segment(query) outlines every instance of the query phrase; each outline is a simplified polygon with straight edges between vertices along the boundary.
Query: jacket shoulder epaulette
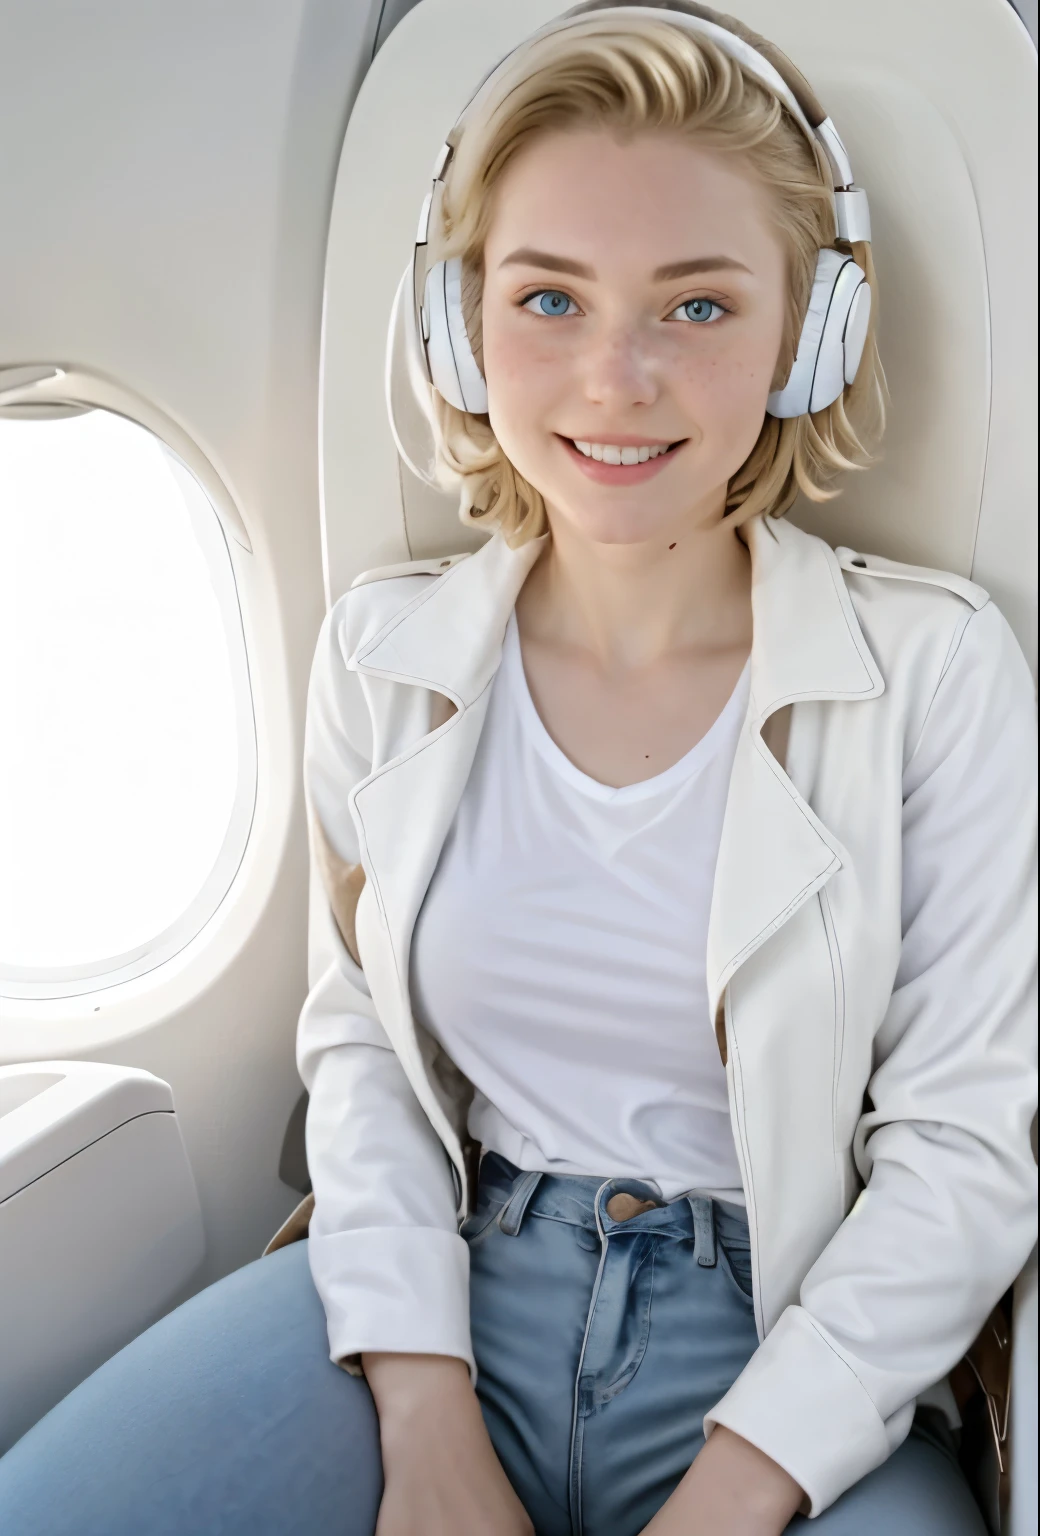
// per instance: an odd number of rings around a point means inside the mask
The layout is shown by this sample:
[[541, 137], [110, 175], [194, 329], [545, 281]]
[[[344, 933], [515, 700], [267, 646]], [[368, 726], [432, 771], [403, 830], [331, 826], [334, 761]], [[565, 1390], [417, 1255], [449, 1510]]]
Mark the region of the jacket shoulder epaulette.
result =
[[920, 583], [945, 589], [953, 593], [978, 610], [987, 604], [990, 596], [986, 590], [969, 579], [947, 571], [908, 564], [872, 554], [864, 554], [840, 545], [835, 551], [841, 569], [854, 575], [871, 576], [894, 580]]
[[467, 558], [470, 552], [462, 552], [453, 555], [393, 564], [367, 570], [355, 577], [351, 584], [351, 590], [374, 582], [416, 575], [438, 576]]

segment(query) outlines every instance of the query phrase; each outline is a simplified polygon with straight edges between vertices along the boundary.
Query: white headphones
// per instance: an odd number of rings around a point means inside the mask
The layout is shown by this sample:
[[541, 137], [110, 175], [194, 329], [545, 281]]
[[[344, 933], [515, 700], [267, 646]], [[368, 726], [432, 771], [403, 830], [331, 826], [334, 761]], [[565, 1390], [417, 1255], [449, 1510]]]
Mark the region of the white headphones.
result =
[[[767, 413], [785, 419], [817, 411], [834, 402], [857, 374], [869, 323], [871, 296], [865, 273], [848, 254], [827, 247], [819, 252], [811, 295], [790, 376], [783, 388], [768, 395]], [[607, 4], [555, 19], [519, 45], [520, 50], [551, 33], [583, 24], [590, 17], [654, 18], [709, 39], [776, 94], [811, 142], [819, 146], [831, 171], [837, 236], [846, 242], [871, 240], [866, 191], [854, 185], [851, 164], [839, 134], [793, 66], [773, 45], [766, 45], [784, 64], [784, 74], [741, 36], [709, 18], [716, 14], [698, 5], [702, 14], [653, 6]], [[413, 348], [424, 361], [426, 377], [448, 403], [469, 413], [484, 414], [489, 409], [486, 385], [469, 343], [462, 305], [462, 262], [457, 256], [425, 267], [429, 228], [434, 204], [454, 155], [454, 146], [445, 142], [434, 166], [432, 187], [422, 206], [411, 269]], [[518, 50], [511, 51], [486, 78], [457, 121], [456, 129], [487, 95], [502, 68]]]

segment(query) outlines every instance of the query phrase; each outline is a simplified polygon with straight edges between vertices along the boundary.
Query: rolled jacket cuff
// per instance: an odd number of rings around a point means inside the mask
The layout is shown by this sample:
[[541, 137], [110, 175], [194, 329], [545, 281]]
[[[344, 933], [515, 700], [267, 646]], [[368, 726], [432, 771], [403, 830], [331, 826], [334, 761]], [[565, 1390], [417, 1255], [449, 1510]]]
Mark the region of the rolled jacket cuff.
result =
[[469, 1254], [464, 1240], [455, 1233], [434, 1227], [372, 1228], [309, 1237], [309, 1259], [312, 1277], [326, 1312], [331, 1359], [338, 1363], [366, 1351], [447, 1355], [465, 1360], [473, 1382], [476, 1378], [469, 1326]]
[[797, 1481], [807, 1495], [809, 1516], [818, 1515], [870, 1471], [883, 1463], [908, 1432], [915, 1408], [912, 1401], [886, 1422], [856, 1374], [800, 1306], [791, 1306], [784, 1312], [728, 1392], [704, 1418], [705, 1435], [721, 1424], [758, 1447]]

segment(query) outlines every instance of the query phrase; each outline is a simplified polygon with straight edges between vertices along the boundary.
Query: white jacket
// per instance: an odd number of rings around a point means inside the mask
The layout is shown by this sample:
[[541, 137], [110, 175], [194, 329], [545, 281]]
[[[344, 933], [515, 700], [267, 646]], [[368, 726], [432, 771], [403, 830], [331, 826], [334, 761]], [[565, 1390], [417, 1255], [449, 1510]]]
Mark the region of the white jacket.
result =
[[[736, 752], [713, 891], [707, 961], [710, 1002], [727, 1068], [731, 1117], [749, 1213], [759, 1350], [705, 1422], [726, 1425], [766, 1451], [806, 1489], [815, 1515], [889, 1455], [909, 1430], [917, 1394], [951, 1370], [1028, 1256], [1035, 1236], [1036, 1168], [1029, 1141], [1035, 1098], [1035, 738], [1032, 678], [1008, 625], [984, 591], [963, 578], [839, 550], [783, 521], [756, 517], [745, 528], [752, 559], [753, 637], [750, 705]], [[508, 616], [540, 546], [512, 550], [496, 536], [475, 555], [368, 573], [332, 608], [319, 637], [308, 708], [305, 769], [317, 878], [312, 895], [312, 988], [300, 1020], [298, 1064], [310, 1094], [306, 1141], [316, 1203], [310, 1229], [310, 1265], [327, 1313], [333, 1360], [369, 1349], [445, 1353], [473, 1362], [468, 1325], [468, 1251], [456, 1228], [467, 1204], [462, 1143], [470, 1087], [412, 1016], [408, 977], [411, 931], [472, 764]], [[785, 768], [763, 742], [762, 723], [791, 704]]]

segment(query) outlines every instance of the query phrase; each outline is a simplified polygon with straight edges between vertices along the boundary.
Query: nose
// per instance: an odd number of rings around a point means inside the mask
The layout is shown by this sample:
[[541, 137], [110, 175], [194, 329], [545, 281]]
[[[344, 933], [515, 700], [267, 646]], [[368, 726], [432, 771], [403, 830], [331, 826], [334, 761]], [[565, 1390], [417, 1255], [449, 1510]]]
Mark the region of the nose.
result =
[[657, 362], [650, 340], [638, 322], [620, 320], [602, 326], [589, 340], [584, 365], [584, 385], [588, 401], [610, 410], [622, 410], [637, 405], [648, 405], [657, 400], [660, 389]]

